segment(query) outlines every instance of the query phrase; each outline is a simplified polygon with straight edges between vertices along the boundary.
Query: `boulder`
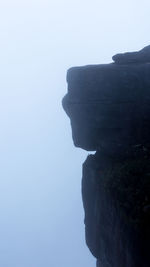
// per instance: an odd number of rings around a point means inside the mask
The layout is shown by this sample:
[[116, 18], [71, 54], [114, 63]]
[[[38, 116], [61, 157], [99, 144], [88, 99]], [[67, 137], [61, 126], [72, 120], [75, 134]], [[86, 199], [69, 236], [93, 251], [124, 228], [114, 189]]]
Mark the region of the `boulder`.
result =
[[116, 155], [124, 154], [130, 148], [135, 145], [141, 144], [145, 146], [150, 143], [150, 64], [125, 65], [111, 64], [104, 65], [90, 66], [80, 67], [76, 67], [69, 70], [67, 75], [68, 87], [68, 92], [63, 101], [63, 106], [68, 115], [71, 119], [72, 133], [73, 139], [75, 146], [82, 148], [89, 151], [94, 151], [102, 149], [109, 153]]

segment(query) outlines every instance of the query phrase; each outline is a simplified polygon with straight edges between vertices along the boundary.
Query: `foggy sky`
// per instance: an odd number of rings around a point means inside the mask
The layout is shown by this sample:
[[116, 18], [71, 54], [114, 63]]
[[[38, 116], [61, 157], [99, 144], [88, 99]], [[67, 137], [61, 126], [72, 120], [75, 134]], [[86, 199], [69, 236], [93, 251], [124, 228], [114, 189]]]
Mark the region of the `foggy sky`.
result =
[[138, 50], [149, 44], [150, 8], [150, 0], [128, 0], [124, 1], [116, 0], [95, 0], [91, 1], [53, 0], [1, 0], [0, 7], [0, 124], [1, 128], [0, 137], [0, 267], [95, 267], [95, 260], [86, 247], [84, 237], [84, 216], [81, 197], [81, 172], [82, 164], [88, 153], [74, 147], [71, 136], [70, 123], [61, 106], [61, 99], [67, 91], [66, 72], [69, 67], [80, 65], [107, 63], [111, 62], [111, 57], [114, 53]]

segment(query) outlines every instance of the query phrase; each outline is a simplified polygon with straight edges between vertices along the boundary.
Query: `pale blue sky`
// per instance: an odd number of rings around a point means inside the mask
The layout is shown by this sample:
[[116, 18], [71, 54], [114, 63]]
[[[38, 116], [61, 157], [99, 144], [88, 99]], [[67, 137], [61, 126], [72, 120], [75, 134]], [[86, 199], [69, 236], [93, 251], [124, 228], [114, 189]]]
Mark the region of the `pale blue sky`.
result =
[[95, 260], [86, 248], [84, 238], [84, 226], [83, 221], [84, 217], [80, 190], [81, 186], [81, 166], [88, 153], [73, 147], [69, 120], [63, 111], [61, 105], [61, 99], [67, 90], [66, 77], [66, 72], [69, 67], [79, 65], [106, 63], [111, 62], [111, 56], [117, 52], [137, 50], [149, 44], [150, 38], [149, 34], [150, 18], [149, 14], [150, 6], [149, 0], [129, 0], [125, 1], [115, 0], [111, 1], [105, 0], [82, 1], [62, 0], [49, 1], [43, 0], [1, 0], [0, 7], [0, 124], [1, 128], [0, 137], [0, 267], [95, 267]]

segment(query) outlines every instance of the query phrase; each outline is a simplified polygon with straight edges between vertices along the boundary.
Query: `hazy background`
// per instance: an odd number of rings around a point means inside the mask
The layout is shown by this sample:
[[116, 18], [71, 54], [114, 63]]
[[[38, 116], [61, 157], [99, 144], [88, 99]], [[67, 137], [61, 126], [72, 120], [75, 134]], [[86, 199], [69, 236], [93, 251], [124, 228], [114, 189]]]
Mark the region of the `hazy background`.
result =
[[72, 66], [79, 65], [106, 63], [111, 62], [111, 56], [118, 52], [137, 50], [149, 44], [150, 38], [150, 0], [129, 0], [123, 1], [109, 0], [58, 0], [1, 0], [0, 5], [0, 267], [95, 267], [95, 260], [86, 248], [84, 238], [83, 210], [80, 190], [81, 186], [81, 166], [88, 153], [73, 147], [69, 120], [63, 111], [61, 105], [61, 100], [67, 89], [65, 78], [67, 69]]

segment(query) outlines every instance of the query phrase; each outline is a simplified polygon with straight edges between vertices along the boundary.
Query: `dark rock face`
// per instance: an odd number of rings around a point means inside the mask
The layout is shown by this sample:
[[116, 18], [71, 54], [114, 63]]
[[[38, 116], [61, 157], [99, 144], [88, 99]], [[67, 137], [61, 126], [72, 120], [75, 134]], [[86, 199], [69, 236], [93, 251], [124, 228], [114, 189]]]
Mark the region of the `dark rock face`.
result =
[[115, 62], [115, 63], [120, 64], [132, 64], [130, 63], [134, 64], [139, 63], [137, 64], [142, 63], [150, 63], [150, 45], [137, 52], [132, 52], [121, 54], [114, 55], [112, 58]]
[[89, 156], [83, 165], [82, 193], [85, 212], [85, 222], [86, 242], [91, 252], [98, 260], [98, 266], [108, 267], [148, 267], [150, 263], [149, 253], [150, 243], [150, 218], [149, 201], [150, 185], [149, 181], [150, 177], [150, 157], [148, 153], [142, 151], [135, 157], [123, 160], [111, 159], [99, 152], [94, 155]]
[[68, 82], [68, 92], [63, 101], [64, 108], [71, 119], [73, 139], [75, 146], [91, 151], [102, 149], [106, 150], [114, 155], [115, 151], [122, 153], [127, 147], [138, 144], [142, 142], [143, 145], [149, 141], [150, 131], [150, 79], [150, 64], [128, 65], [107, 64], [107, 65], [90, 66], [73, 68], [69, 70], [67, 78]]
[[150, 62], [150, 45], [140, 51], [131, 53], [120, 54], [113, 57], [115, 63], [94, 66], [76, 67], [69, 70], [67, 75], [68, 87], [68, 93], [63, 100], [63, 106], [71, 121], [72, 135], [75, 146], [91, 151], [97, 151], [95, 155], [89, 155], [83, 166], [82, 192], [85, 215], [85, 226], [86, 242], [91, 252], [97, 259], [97, 267], [150, 267], [150, 257], [149, 253], [150, 245], [150, 137]]

